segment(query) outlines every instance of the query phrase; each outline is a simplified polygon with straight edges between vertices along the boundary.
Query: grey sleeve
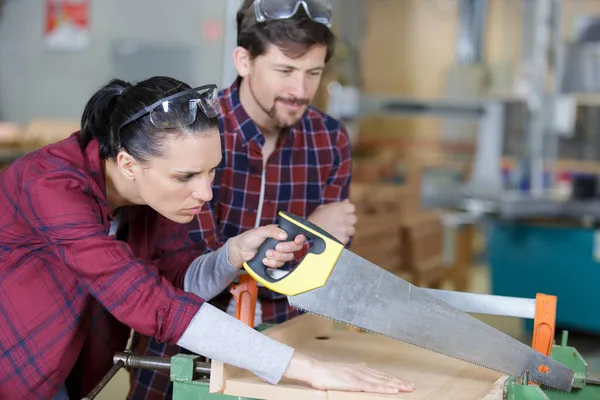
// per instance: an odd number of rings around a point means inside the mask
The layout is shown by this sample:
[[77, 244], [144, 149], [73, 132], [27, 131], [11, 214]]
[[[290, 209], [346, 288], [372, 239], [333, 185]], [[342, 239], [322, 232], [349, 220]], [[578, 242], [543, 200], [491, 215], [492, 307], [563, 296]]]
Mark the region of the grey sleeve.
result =
[[184, 280], [184, 290], [195, 294], [208, 301], [215, 297], [225, 289], [235, 278], [239, 271], [229, 263], [227, 242], [222, 247], [215, 251], [198, 257], [192, 262], [186, 273]]
[[200, 355], [251, 371], [261, 378], [272, 384], [277, 384], [285, 372], [294, 352], [293, 348], [276, 341], [253, 329], [231, 316], [219, 310], [210, 304], [204, 302], [177, 343], [180, 346]]

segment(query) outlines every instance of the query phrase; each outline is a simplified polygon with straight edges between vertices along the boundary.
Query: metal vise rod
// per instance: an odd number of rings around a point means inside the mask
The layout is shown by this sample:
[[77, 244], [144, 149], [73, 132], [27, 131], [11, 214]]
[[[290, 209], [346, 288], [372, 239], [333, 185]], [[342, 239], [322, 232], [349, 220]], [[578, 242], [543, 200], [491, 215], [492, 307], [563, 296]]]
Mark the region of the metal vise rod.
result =
[[[147, 356], [138, 356], [132, 353], [125, 352], [115, 353], [113, 359], [114, 365], [109, 371], [87, 396], [81, 400], [93, 400], [98, 395], [121, 368], [134, 368], [156, 370], [170, 371], [171, 365], [171, 361], [167, 358]], [[210, 363], [200, 362], [196, 361], [194, 371], [196, 376], [210, 376]]]
[[[169, 371], [171, 367], [171, 362], [169, 358], [146, 356], [140, 356], [130, 353], [120, 352], [122, 353], [115, 353], [113, 360], [114, 363], [123, 362], [125, 368], [134, 368], [154, 370], [160, 370]], [[199, 375], [208, 376], [210, 375], [210, 363], [195, 361], [195, 374]]]

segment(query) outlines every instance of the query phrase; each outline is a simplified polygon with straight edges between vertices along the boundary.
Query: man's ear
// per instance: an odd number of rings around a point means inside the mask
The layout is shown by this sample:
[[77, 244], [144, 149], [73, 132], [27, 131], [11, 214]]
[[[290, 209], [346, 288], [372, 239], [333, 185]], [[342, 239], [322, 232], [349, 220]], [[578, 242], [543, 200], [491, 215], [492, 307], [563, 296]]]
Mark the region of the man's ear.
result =
[[120, 151], [116, 158], [116, 163], [119, 170], [126, 178], [131, 180], [135, 180], [136, 171], [138, 164], [137, 162], [131, 155], [124, 151]]
[[239, 76], [243, 78], [247, 77], [250, 71], [251, 63], [251, 59], [250, 54], [247, 49], [239, 46], [234, 49], [233, 56], [233, 60]]

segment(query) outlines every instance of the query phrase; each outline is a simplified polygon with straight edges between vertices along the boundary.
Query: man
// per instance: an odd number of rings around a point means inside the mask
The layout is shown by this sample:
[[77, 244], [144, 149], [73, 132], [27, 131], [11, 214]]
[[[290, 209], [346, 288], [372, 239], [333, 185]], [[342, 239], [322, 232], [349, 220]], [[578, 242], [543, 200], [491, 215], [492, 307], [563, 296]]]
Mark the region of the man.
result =
[[[217, 249], [227, 238], [257, 226], [278, 222], [277, 213], [282, 210], [304, 217], [332, 234], [344, 244], [348, 244], [353, 234], [356, 221], [353, 205], [348, 201], [351, 166], [351, 154], [349, 137], [340, 122], [309, 106], [318, 88], [326, 63], [333, 54], [335, 38], [329, 27], [331, 22], [331, 6], [328, 0], [305, 2], [293, 0], [246, 0], [237, 13], [238, 45], [232, 56], [239, 75], [234, 84], [220, 94], [223, 162], [216, 175], [213, 187], [214, 196], [209, 208], [190, 227], [190, 235], [196, 241], [204, 241], [208, 249]], [[131, 399], [158, 399], [171, 398], [171, 387], [168, 374], [151, 371], [132, 371]], [[288, 305], [287, 298], [260, 287], [256, 318], [258, 322], [283, 322], [299, 313]], [[183, 350], [174, 346], [166, 346], [149, 339], [136, 337], [133, 345], [135, 353], [157, 356], [171, 356]], [[236, 306], [227, 295], [216, 300], [225, 300], [224, 307], [229, 303], [229, 312], [234, 312]]]

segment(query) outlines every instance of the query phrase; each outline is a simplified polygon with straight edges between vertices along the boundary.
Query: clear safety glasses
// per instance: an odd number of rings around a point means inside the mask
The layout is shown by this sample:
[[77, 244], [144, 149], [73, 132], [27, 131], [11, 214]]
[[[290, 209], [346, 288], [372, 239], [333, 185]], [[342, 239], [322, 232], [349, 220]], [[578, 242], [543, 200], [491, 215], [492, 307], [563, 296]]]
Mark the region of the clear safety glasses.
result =
[[303, 6], [306, 13], [310, 18], [316, 22], [323, 24], [330, 28], [332, 24], [332, 5], [331, 0], [255, 0], [254, 3], [255, 14], [257, 22], [264, 22], [270, 20], [275, 20], [288, 19], [296, 14], [300, 6]]
[[119, 127], [119, 131], [128, 124], [148, 114], [151, 122], [154, 126], [160, 129], [167, 129], [182, 128], [192, 124], [196, 119], [197, 113], [199, 108], [204, 112], [207, 117], [212, 118], [218, 116], [220, 111], [217, 86], [213, 84], [198, 87], [174, 94], [157, 101], [141, 110], [123, 122]]

